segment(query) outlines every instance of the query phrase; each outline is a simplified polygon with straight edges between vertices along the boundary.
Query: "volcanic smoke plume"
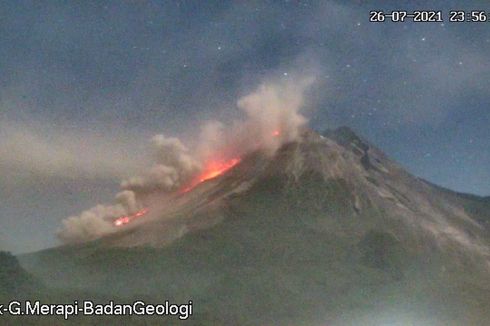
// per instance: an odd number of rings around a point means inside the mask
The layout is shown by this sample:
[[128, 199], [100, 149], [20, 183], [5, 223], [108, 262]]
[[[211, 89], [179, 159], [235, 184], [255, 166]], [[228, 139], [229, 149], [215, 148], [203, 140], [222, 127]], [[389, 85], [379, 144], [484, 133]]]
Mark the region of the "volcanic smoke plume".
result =
[[177, 188], [186, 180], [200, 170], [200, 165], [198, 160], [190, 155], [188, 149], [179, 139], [171, 137], [169, 138], [162, 135], [155, 135], [152, 140], [154, 146], [156, 150], [156, 164], [142, 175], [130, 178], [129, 180], [124, 180], [121, 184], [121, 188], [136, 192], [151, 192], [159, 190], [166, 191], [171, 191]]
[[190, 148], [177, 138], [157, 135], [151, 139], [154, 150], [154, 164], [142, 173], [121, 182], [121, 192], [116, 195], [116, 203], [111, 205], [98, 205], [76, 216], [72, 216], [62, 221], [62, 226], [58, 233], [59, 238], [66, 243], [72, 243], [88, 241], [117, 231], [119, 226], [129, 223], [133, 219], [141, 216], [152, 210], [151, 204], [148, 208], [148, 197], [177, 191], [184, 192], [189, 191], [199, 183], [218, 176], [239, 163], [244, 154], [258, 150], [272, 156], [283, 143], [294, 141], [299, 135], [300, 130], [307, 122], [306, 118], [299, 112], [304, 103], [304, 91], [315, 80], [311, 77], [300, 77], [260, 84], [256, 91], [239, 99], [236, 106], [245, 113], [246, 118], [227, 125], [217, 121], [208, 121], [202, 125], [198, 143], [194, 148]]

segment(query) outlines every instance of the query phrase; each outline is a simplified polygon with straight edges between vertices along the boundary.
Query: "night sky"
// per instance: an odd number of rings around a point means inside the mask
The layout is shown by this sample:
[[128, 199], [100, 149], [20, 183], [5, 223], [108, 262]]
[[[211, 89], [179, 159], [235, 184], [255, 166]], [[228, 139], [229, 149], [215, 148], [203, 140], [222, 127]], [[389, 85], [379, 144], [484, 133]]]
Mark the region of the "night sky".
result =
[[[106, 2], [2, 1], [0, 9], [0, 248], [20, 252], [37, 250], [56, 244], [54, 233], [62, 219], [100, 203], [111, 201], [121, 178], [136, 171], [147, 163], [144, 155], [149, 138], [157, 133], [188, 138], [198, 122], [208, 119], [230, 121], [240, 115], [235, 100], [254, 89], [266, 78], [286, 78], [294, 72], [313, 73], [318, 81], [309, 92], [304, 113], [316, 131], [348, 125], [414, 174], [451, 190], [490, 196], [490, 23], [456, 23], [447, 21], [449, 9], [490, 11], [490, 4], [479, 1], [431, 1], [428, 8], [423, 1], [398, 2], [391, 7], [372, 1], [311, 1], [167, 1], [163, 3], [146, 1]], [[427, 9], [442, 10], [445, 23], [369, 23], [369, 11], [373, 9]]]

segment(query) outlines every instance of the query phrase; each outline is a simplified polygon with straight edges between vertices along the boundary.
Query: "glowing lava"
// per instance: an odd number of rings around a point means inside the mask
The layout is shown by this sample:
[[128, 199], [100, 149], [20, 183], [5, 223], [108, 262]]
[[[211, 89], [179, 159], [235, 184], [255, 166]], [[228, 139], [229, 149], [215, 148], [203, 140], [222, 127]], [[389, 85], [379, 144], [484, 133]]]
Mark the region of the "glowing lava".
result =
[[225, 162], [213, 162], [207, 166], [207, 167], [200, 176], [199, 179], [200, 182], [204, 182], [204, 181], [212, 179], [222, 174], [240, 162], [240, 160], [241, 159], [235, 158]]
[[203, 170], [198, 177], [180, 192], [184, 193], [189, 191], [199, 184], [208, 180], [213, 179], [223, 174], [238, 164], [242, 160], [239, 158], [234, 158], [227, 161], [214, 161], [208, 162]]
[[127, 224], [140, 217], [146, 214], [149, 210], [146, 208], [145, 208], [141, 210], [132, 215], [122, 216], [113, 221], [114, 226], [118, 227]]
[[278, 137], [280, 135], [280, 131], [279, 130], [275, 130], [272, 135], [275, 137]]

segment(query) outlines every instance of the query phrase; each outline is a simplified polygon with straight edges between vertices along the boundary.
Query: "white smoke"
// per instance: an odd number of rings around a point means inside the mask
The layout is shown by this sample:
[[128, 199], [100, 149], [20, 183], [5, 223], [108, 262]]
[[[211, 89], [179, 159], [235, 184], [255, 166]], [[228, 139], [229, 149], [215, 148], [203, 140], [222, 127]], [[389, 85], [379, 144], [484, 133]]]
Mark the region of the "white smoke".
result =
[[202, 162], [204, 162], [213, 157], [218, 150], [225, 148], [228, 141], [224, 124], [218, 121], [208, 121], [203, 124], [200, 131], [199, 140], [197, 151], [197, 154]]
[[129, 178], [121, 182], [122, 192], [116, 195], [117, 205], [99, 205], [76, 216], [69, 217], [62, 222], [62, 227], [58, 234], [63, 242], [81, 242], [95, 239], [118, 230], [112, 223], [115, 218], [133, 214], [143, 208], [142, 202], [150, 195], [176, 191], [192, 179], [211, 161], [224, 161], [242, 156], [252, 151], [260, 150], [271, 156], [281, 145], [298, 139], [302, 127], [306, 126], [307, 120], [299, 111], [304, 104], [304, 91], [313, 82], [313, 78], [307, 77], [263, 83], [252, 93], [237, 100], [237, 107], [245, 113], [247, 119], [235, 121], [227, 125], [216, 121], [209, 121], [203, 124], [197, 145], [191, 150], [177, 138], [157, 135], [152, 138], [154, 150], [154, 164], [140, 175]]
[[202, 126], [197, 153], [201, 162], [205, 161], [210, 157], [222, 156], [222, 158], [240, 157], [249, 152], [259, 150], [271, 155], [284, 143], [291, 142], [298, 139], [301, 129], [307, 124], [307, 120], [299, 111], [304, 105], [304, 92], [314, 81], [314, 77], [300, 77], [283, 80], [277, 80], [261, 84], [254, 92], [241, 98], [237, 102], [237, 107], [246, 114], [246, 119], [232, 122], [227, 129], [223, 123], [216, 121], [209, 121]]
[[113, 226], [109, 219], [118, 217], [125, 214], [125, 209], [120, 205], [108, 206], [98, 205], [77, 216], [71, 216], [62, 221], [62, 227], [58, 234], [59, 238], [66, 243], [72, 243], [83, 242], [93, 240], [115, 231]]
[[138, 206], [134, 191], [125, 190], [118, 193], [115, 197], [117, 204], [113, 205], [98, 205], [90, 209], [83, 212], [78, 216], [71, 216], [63, 220], [61, 229], [57, 233], [59, 238], [66, 243], [75, 243], [93, 240], [115, 231], [112, 221], [118, 217], [133, 214], [142, 208]]
[[157, 135], [153, 137], [152, 142], [156, 150], [155, 155], [156, 163], [147, 171], [143, 174], [123, 181], [121, 184], [121, 188], [143, 193], [158, 191], [171, 191], [176, 189], [191, 176], [198, 172], [200, 168], [198, 160], [191, 156], [188, 149], [178, 138], [170, 137], [166, 137], [163, 135]]
[[[300, 129], [307, 123], [307, 119], [299, 113], [304, 103], [304, 92], [307, 87], [311, 85], [314, 80], [312, 77], [308, 77], [293, 81], [289, 80], [277, 83], [267, 83], [263, 84], [252, 94], [245, 96], [238, 100], [237, 106], [246, 113], [248, 120], [244, 123], [244, 128], [247, 135], [242, 135], [243, 139], [248, 139], [252, 135], [261, 148], [272, 154], [283, 144], [299, 139]], [[273, 135], [274, 132], [279, 132], [278, 136]]]
[[117, 194], [115, 198], [118, 203], [124, 207], [126, 213], [129, 214], [133, 214], [137, 212], [142, 207], [138, 207], [135, 194], [133, 191], [127, 190], [125, 190]]

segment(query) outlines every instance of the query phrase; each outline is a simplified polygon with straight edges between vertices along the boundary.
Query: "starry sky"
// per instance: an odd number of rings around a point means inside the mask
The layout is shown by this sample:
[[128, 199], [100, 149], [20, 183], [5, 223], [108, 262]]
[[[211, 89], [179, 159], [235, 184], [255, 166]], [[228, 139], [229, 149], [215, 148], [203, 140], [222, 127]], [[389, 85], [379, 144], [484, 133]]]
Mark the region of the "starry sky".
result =
[[[56, 244], [54, 233], [61, 220], [99, 203], [111, 201], [121, 178], [144, 166], [147, 140], [157, 132], [187, 138], [189, 128], [206, 119], [229, 121], [237, 117], [236, 100], [257, 87], [263, 79], [286, 77], [293, 72], [315, 73], [317, 82], [309, 94], [305, 113], [313, 129], [320, 130], [347, 125], [384, 151], [413, 174], [450, 189], [486, 196], [490, 195], [490, 23], [456, 23], [447, 21], [449, 10], [490, 10], [490, 4], [478, 1], [430, 1], [430, 9], [421, 1], [397, 1], [396, 5], [371, 1], [130, 1], [115, 2], [93, 1], [74, 2], [2, 1], [0, 9], [0, 247], [17, 253], [37, 250]], [[374, 9], [393, 10], [435, 9], [443, 11], [444, 23], [369, 23], [369, 11]]]

